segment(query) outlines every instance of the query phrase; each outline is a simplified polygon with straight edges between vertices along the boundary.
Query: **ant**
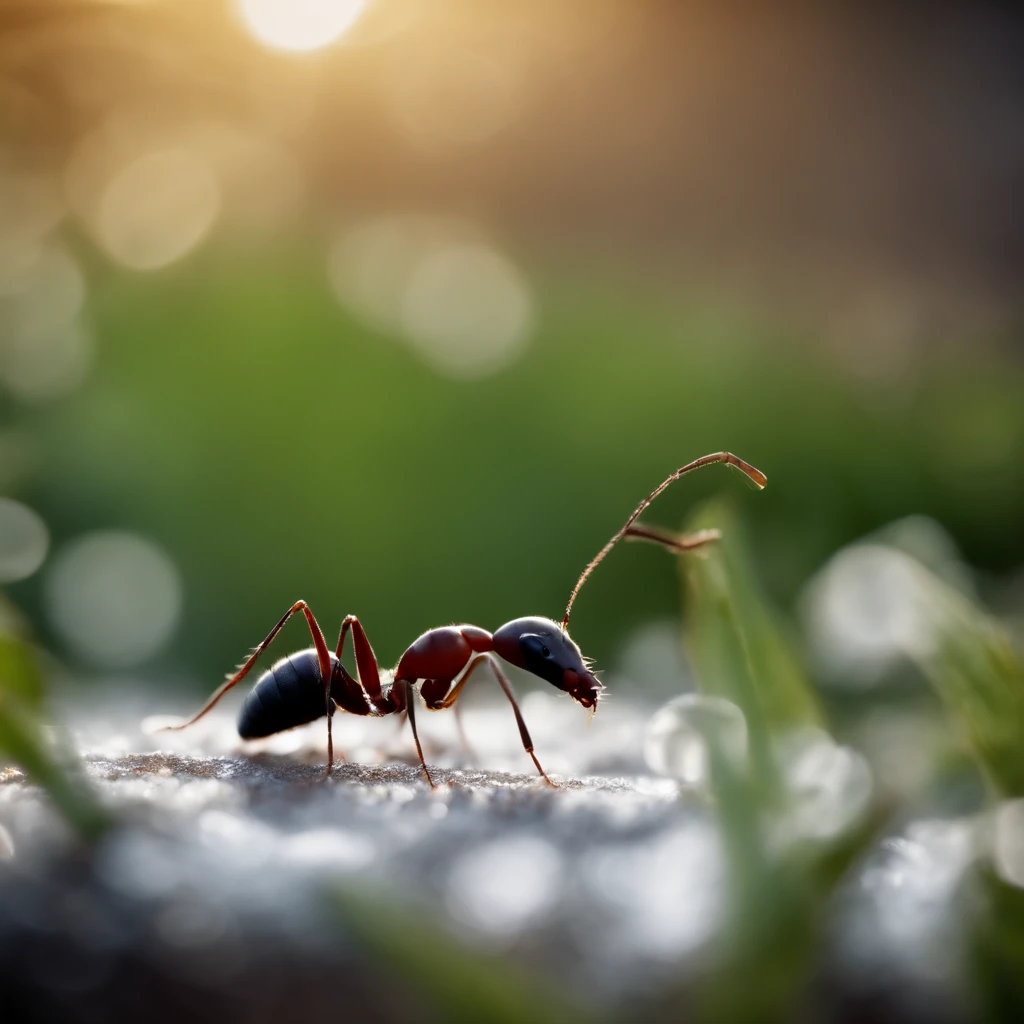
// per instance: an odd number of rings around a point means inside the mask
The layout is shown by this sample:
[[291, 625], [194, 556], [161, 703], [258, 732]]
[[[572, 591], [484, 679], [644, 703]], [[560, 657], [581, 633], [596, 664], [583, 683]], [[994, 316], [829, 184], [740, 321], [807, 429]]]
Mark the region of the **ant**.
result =
[[[305, 600], [294, 603], [265, 638], [190, 720], [167, 730], [181, 730], [206, 715], [226, 693], [242, 681], [293, 614], [303, 612], [315, 646], [285, 657], [263, 674], [245, 700], [237, 724], [242, 739], [262, 738], [326, 716], [328, 741], [326, 777], [334, 765], [332, 718], [336, 708], [357, 715], [382, 716], [402, 712], [408, 717], [421, 766], [432, 789], [435, 785], [424, 759], [417, 728], [414, 686], [429, 711], [452, 707], [477, 667], [487, 663], [512, 707], [524, 748], [544, 780], [555, 787], [535, 755], [533, 743], [510, 684], [497, 658], [546, 680], [594, 714], [603, 688], [566, 629], [577, 593], [595, 568], [621, 539], [653, 542], [679, 554], [721, 539], [719, 530], [706, 530], [690, 535], [680, 535], [635, 522], [644, 510], [672, 483], [689, 472], [719, 462], [740, 470], [760, 489], [768, 483], [763, 473], [729, 452], [717, 452], [688, 463], [666, 478], [639, 506], [586, 567], [572, 590], [561, 625], [545, 617], [531, 616], [511, 620], [492, 634], [474, 625], [445, 625], [425, 632], [401, 655], [390, 684], [382, 684], [377, 659], [357, 616], [345, 616], [334, 654], [328, 650], [322, 631]], [[357, 675], [353, 678], [341, 661], [351, 631]]]

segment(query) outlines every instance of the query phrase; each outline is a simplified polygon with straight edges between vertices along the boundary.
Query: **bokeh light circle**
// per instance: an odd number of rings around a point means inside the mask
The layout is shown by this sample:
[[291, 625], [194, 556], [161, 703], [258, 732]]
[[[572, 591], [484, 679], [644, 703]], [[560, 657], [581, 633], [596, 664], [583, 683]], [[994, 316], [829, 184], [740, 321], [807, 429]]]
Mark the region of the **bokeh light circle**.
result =
[[429, 255], [414, 272], [401, 302], [401, 323], [410, 342], [426, 361], [447, 375], [464, 378], [475, 378], [490, 375], [515, 360], [527, 343], [533, 323], [533, 305], [530, 290], [517, 268], [492, 247], [481, 243], [451, 245]]
[[934, 629], [930, 615], [930, 598], [927, 574], [920, 564], [903, 552], [883, 544], [863, 542], [841, 549], [807, 585], [801, 603], [812, 651], [827, 683], [849, 689], [865, 689], [882, 684], [896, 665], [908, 657], [926, 655], [934, 645]]
[[465, 851], [454, 860], [448, 879], [447, 906], [453, 917], [479, 940], [484, 939], [498, 945], [507, 943], [554, 911], [562, 897], [565, 869], [562, 856], [555, 846], [538, 835], [504, 836], [500, 841], [480, 845]]
[[527, 347], [537, 318], [532, 288], [518, 267], [469, 222], [453, 218], [410, 215], [385, 217], [355, 225], [336, 238], [327, 261], [331, 285], [339, 301], [368, 326], [401, 338], [426, 363], [442, 375], [472, 381], [496, 373], [513, 363]]
[[425, 258], [442, 246], [475, 237], [471, 227], [461, 222], [427, 215], [393, 215], [370, 219], [347, 228], [333, 241], [328, 260], [328, 272], [332, 288], [339, 302], [370, 328], [397, 335], [401, 330], [400, 320], [402, 297], [413, 274]]
[[183, 257], [204, 238], [214, 223], [221, 205], [220, 187], [209, 162], [196, 153], [181, 148], [146, 153], [120, 169], [107, 184], [99, 203], [96, 228], [100, 243], [116, 261], [136, 270], [151, 270], [163, 267]]
[[43, 520], [32, 509], [18, 501], [8, 498], [0, 498], [0, 582], [6, 583], [20, 580], [32, 575], [44, 561], [49, 547], [49, 533]]
[[27, 401], [36, 401], [57, 398], [71, 393], [83, 382], [92, 364], [93, 348], [91, 333], [78, 322], [72, 322], [36, 335], [22, 334], [12, 339], [4, 354], [2, 374], [6, 386], [20, 398]]
[[99, 531], [77, 538], [57, 553], [46, 577], [44, 592], [47, 611], [53, 624], [76, 654], [95, 664], [114, 667], [128, 667], [147, 660], [169, 640], [178, 621], [182, 604], [182, 587], [177, 569], [167, 554], [151, 541], [131, 533], [116, 531]]
[[257, 40], [270, 48], [294, 52], [309, 52], [328, 45], [336, 40], [355, 23], [367, 5], [367, 0], [239, 0], [238, 11], [246, 27]]

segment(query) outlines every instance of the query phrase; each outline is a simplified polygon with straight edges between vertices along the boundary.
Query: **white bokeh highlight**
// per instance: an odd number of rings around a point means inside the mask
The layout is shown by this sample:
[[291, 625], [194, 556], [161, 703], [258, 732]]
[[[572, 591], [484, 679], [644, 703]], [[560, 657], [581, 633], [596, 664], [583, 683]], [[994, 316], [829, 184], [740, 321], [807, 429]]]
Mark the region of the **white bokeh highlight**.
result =
[[221, 204], [220, 186], [210, 162], [200, 153], [183, 149], [165, 149], [141, 155], [116, 171], [107, 183], [99, 200], [95, 225], [98, 239], [111, 258], [127, 267], [137, 270], [155, 270], [175, 262], [192, 250], [204, 239], [216, 220]]
[[825, 731], [813, 727], [794, 731], [777, 742], [775, 752], [786, 791], [786, 803], [777, 820], [772, 823], [772, 838], [783, 844], [802, 840], [823, 841], [837, 838], [861, 821], [870, 807], [873, 791], [873, 776], [867, 760], [857, 751], [835, 743]]
[[992, 857], [995, 868], [1000, 877], [1008, 883], [1019, 888], [1024, 888], [1024, 798], [1001, 803], [994, 813], [992, 844]]
[[587, 887], [591, 913], [589, 943], [611, 961], [649, 959], [677, 963], [706, 944], [718, 931], [726, 905], [725, 876], [726, 853], [719, 828], [709, 820], [695, 819], [668, 830], [649, 843], [610, 845], [589, 851], [579, 866], [579, 874]]
[[928, 604], [931, 594], [926, 571], [914, 559], [896, 548], [874, 543], [859, 543], [839, 551], [809, 584], [800, 602], [813, 655], [828, 681], [836, 685], [867, 688], [879, 684], [893, 668], [906, 658], [919, 659], [929, 656], [935, 645], [935, 620]]
[[237, 9], [245, 27], [257, 41], [273, 49], [298, 53], [313, 51], [333, 43], [355, 24], [367, 5], [367, 0], [238, 0]]
[[75, 391], [85, 380], [93, 364], [94, 348], [91, 332], [81, 323], [76, 321], [50, 329], [34, 337], [24, 334], [11, 339], [4, 353], [2, 371], [3, 379], [9, 390], [25, 401], [33, 402], [59, 398]]
[[157, 653], [170, 638], [178, 622], [182, 604], [182, 586], [176, 567], [168, 555], [153, 542], [129, 532], [101, 531], [79, 537], [57, 552], [45, 578], [44, 600], [51, 623], [78, 656], [94, 664], [116, 668], [137, 665]]
[[91, 334], [80, 318], [86, 298], [86, 283], [76, 260], [65, 247], [50, 239], [36, 247], [19, 268], [2, 282], [0, 301], [6, 327], [0, 339], [0, 379], [8, 391], [23, 401], [34, 402], [61, 397], [75, 390], [84, 380], [92, 364], [93, 349]]
[[402, 339], [428, 365], [446, 377], [471, 380], [495, 374], [515, 362], [526, 349], [536, 323], [535, 303], [530, 285], [518, 267], [470, 225], [462, 221], [422, 216], [391, 216], [358, 224], [339, 234], [329, 253], [328, 272], [333, 290], [341, 304], [370, 328]]
[[46, 557], [50, 542], [49, 533], [43, 520], [37, 513], [26, 505], [11, 498], [0, 497], [0, 583], [14, 582], [31, 576], [39, 569]]
[[448, 876], [446, 904], [453, 918], [470, 931], [493, 944], [504, 944], [540, 922], [554, 910], [560, 900], [565, 870], [562, 856], [554, 845], [538, 836], [523, 835], [473, 847], [458, 857], [452, 865]]
[[28, 170], [0, 169], [0, 299], [19, 288], [24, 276], [38, 259], [50, 236], [59, 223], [64, 211], [58, 184], [50, 175]]
[[414, 350], [439, 371], [452, 377], [473, 378], [489, 376], [513, 362], [523, 351], [532, 326], [533, 312], [530, 290], [515, 265], [494, 249], [482, 243], [452, 245], [434, 252], [417, 267], [402, 298], [400, 322]]
[[977, 821], [972, 819], [929, 819], [910, 823], [902, 835], [888, 838], [870, 856], [858, 879], [859, 897], [843, 940], [858, 969], [877, 985], [879, 978], [906, 975], [937, 980], [947, 979], [957, 964], [960, 945], [967, 937], [955, 903], [967, 870], [976, 857]]

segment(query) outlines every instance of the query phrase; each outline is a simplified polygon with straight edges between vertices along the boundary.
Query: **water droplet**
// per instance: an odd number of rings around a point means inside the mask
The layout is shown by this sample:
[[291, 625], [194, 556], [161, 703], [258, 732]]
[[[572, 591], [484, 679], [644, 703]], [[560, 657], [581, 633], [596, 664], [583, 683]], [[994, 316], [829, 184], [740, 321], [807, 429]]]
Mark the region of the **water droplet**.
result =
[[655, 773], [672, 777], [687, 786], [704, 787], [710, 783], [710, 754], [712, 746], [738, 768], [745, 762], [748, 742], [746, 721], [742, 711], [738, 706], [723, 698], [699, 694], [688, 694], [670, 701], [653, 716], [648, 726], [644, 750], [646, 763]]

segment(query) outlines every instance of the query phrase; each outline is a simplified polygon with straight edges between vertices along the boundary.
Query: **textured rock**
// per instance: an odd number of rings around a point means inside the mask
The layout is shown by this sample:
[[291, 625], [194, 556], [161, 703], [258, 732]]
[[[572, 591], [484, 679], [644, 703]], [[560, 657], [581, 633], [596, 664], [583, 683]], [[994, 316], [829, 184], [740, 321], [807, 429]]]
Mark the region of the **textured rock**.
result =
[[[464, 949], [543, 979], [579, 1005], [633, 1019], [673, 1018], [663, 1000], [706, 967], [728, 906], [728, 861], [712, 804], [644, 773], [640, 757], [651, 709], [616, 701], [591, 723], [570, 701], [532, 692], [522, 703], [542, 761], [560, 785], [552, 790], [531, 768], [506, 705], [470, 707], [464, 725], [482, 767], [469, 767], [451, 714], [422, 717], [429, 762], [438, 787], [430, 790], [412, 756], [411, 738], [396, 723], [337, 716], [336, 747], [350, 756], [325, 780], [323, 722], [257, 743], [239, 741], [230, 714], [218, 711], [181, 733], [158, 733], [125, 695], [99, 698], [67, 712], [88, 775], [119, 825], [90, 851], [75, 843], [40, 792], [15, 768], [0, 773], [0, 997], [14, 1020], [112, 1020], [430, 1020], [408, 953], [389, 952], [388, 937], [371, 935], [377, 907]], [[885, 986], [938, 1020], [958, 1017], [940, 979], [922, 975], [884, 944], [891, 941], [928, 956], [935, 944], [948, 951], [958, 926], [948, 908], [966, 860], [943, 857], [942, 887], [924, 918], [900, 911], [900, 888], [878, 903], [890, 870], [883, 852], [845, 886], [824, 964], [841, 1000], [844, 985]], [[922, 921], [919, 935], [884, 931], [889, 919]], [[370, 909], [359, 924], [344, 911], [346, 894]], [[915, 908], [931, 891], [929, 874], [918, 872]], [[456, 954], [443, 970], [461, 970]]]

